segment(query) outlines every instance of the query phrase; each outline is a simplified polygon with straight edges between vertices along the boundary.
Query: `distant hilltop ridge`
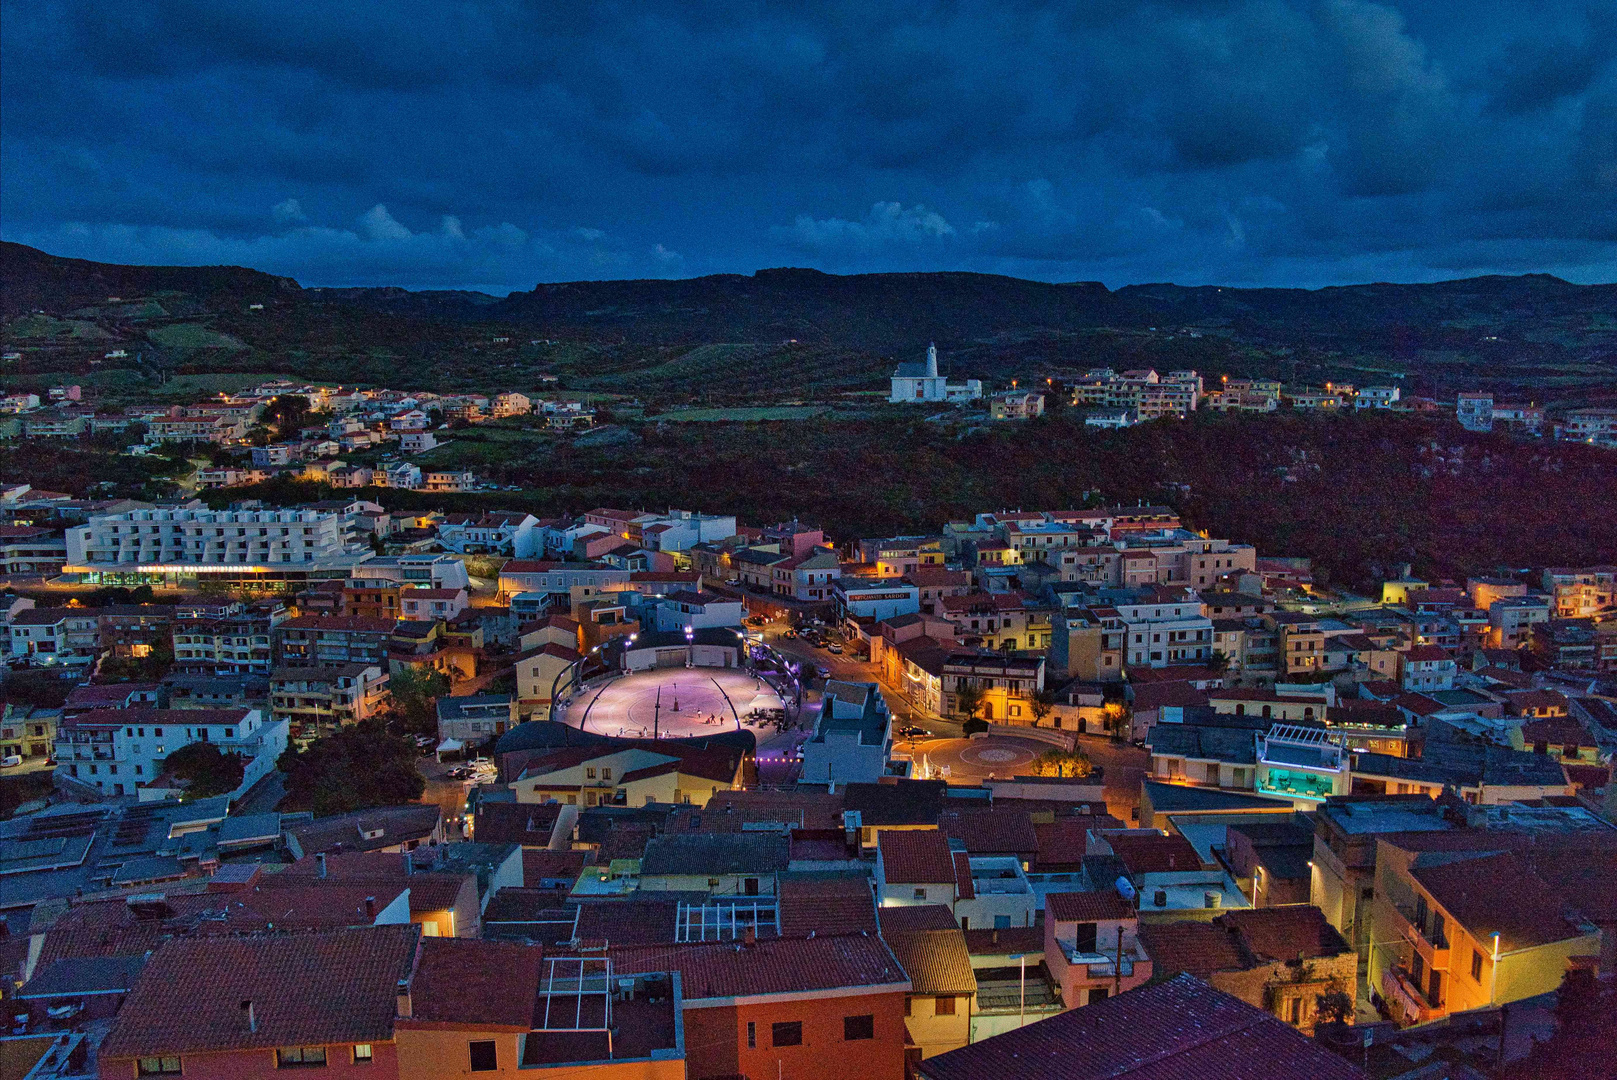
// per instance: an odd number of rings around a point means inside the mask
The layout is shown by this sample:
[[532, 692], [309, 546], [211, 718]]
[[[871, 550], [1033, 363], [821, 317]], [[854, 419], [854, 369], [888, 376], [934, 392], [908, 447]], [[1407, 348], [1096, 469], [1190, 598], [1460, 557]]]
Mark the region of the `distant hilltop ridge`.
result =
[[940, 272], [834, 275], [811, 269], [783, 268], [674, 280], [652, 279], [547, 283], [501, 298], [478, 292], [382, 288], [303, 288], [293, 279], [237, 267], [137, 267], [62, 258], [22, 245], [0, 242], [0, 308], [7, 318], [39, 309], [52, 314], [157, 293], [182, 293], [203, 310], [240, 309], [244, 303], [262, 303], [277, 309], [338, 304], [376, 312], [437, 320], [508, 324], [552, 336], [634, 344], [803, 341], [909, 352], [926, 340], [1012, 341], [1017, 335], [1187, 325], [1220, 328], [1245, 336], [1273, 337], [1282, 332], [1330, 340], [1377, 339], [1402, 326], [1449, 326], [1476, 336], [1495, 326], [1510, 334], [1595, 332], [1602, 351], [1617, 354], [1617, 328], [1598, 331], [1617, 306], [1617, 284], [1577, 285], [1546, 274], [1482, 277], [1426, 284], [1363, 284], [1314, 290], [1144, 284], [1109, 290], [1099, 282], [1047, 283], [988, 274]]

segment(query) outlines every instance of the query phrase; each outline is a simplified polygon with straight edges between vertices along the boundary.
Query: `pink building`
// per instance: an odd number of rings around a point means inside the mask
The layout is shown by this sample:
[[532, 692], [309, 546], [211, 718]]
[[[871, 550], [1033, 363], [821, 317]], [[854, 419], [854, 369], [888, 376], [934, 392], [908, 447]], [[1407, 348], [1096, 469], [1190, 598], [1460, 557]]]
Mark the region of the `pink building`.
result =
[[1151, 977], [1152, 965], [1138, 938], [1138, 919], [1133, 904], [1114, 891], [1104, 891], [1048, 894], [1046, 901], [1044, 926], [1046, 967], [1059, 986], [1064, 1006], [1070, 1009], [1090, 1004], [1145, 984]]

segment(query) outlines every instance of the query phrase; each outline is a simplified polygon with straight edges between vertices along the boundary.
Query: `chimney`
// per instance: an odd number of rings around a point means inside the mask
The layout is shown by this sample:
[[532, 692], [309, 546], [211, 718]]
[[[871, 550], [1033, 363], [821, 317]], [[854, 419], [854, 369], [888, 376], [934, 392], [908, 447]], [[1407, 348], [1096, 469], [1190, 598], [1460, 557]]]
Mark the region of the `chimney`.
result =
[[748, 949], [756, 945], [756, 936], [755, 927], [748, 926], [743, 929], [742, 945]]
[[327, 875], [327, 857], [325, 852], [315, 854], [318, 868], [318, 877], [324, 879]]
[[256, 1017], [253, 1002], [249, 999], [245, 999], [240, 1002], [239, 1008], [245, 1015], [250, 1033], [256, 1033]]
[[996, 928], [992, 930], [991, 942], [994, 944], [998, 944], [999, 939], [998, 936], [998, 929]]
[[406, 877], [411, 876], [413, 872], [413, 859], [409, 851], [403, 851], [401, 854], [403, 866], [403, 872]]
[[413, 1015], [411, 991], [409, 979], [401, 979], [397, 981], [396, 992], [396, 1017], [401, 1018], [408, 1018]]
[[365, 899], [365, 910], [367, 918], [374, 920], [376, 916], [376, 898], [368, 895]]

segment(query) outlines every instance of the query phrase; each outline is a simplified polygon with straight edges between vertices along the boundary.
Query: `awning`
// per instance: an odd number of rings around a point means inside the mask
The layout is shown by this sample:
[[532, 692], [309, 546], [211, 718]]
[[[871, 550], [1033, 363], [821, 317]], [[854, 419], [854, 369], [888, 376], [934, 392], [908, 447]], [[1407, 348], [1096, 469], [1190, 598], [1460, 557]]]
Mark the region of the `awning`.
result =
[[439, 753], [459, 751], [464, 749], [465, 743], [456, 739], [450, 738], [445, 740], [437, 746], [436, 751]]

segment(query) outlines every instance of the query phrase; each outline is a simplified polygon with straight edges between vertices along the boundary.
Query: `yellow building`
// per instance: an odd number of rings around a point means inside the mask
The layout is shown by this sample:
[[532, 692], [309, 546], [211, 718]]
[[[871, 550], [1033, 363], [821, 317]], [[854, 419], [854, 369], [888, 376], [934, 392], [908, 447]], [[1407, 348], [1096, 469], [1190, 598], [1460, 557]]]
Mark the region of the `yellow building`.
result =
[[1617, 925], [1617, 845], [1608, 841], [1602, 852], [1598, 838], [1569, 837], [1566, 850], [1535, 849], [1532, 854], [1481, 851], [1474, 854], [1444, 850], [1422, 855], [1383, 842], [1378, 849], [1370, 980], [1402, 1023], [1420, 1023], [1456, 1013], [1523, 999], [1557, 989], [1570, 965], [1617, 958], [1612, 932]]

